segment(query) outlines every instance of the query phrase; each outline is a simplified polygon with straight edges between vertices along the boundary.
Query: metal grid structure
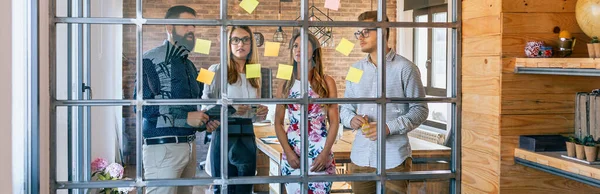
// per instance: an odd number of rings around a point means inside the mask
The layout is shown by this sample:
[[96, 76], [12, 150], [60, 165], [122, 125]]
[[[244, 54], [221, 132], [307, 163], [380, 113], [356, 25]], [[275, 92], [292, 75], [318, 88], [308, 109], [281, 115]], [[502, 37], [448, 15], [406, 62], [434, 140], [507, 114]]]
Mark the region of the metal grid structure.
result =
[[[136, 0], [136, 18], [90, 18], [89, 13], [89, 0], [78, 0], [78, 14], [74, 17], [71, 11], [72, 0], [68, 0], [68, 17], [55, 17], [56, 2], [52, 1], [49, 9], [53, 18], [50, 28], [50, 84], [51, 88], [50, 125], [50, 176], [51, 194], [63, 189], [68, 189], [82, 193], [86, 188], [137, 187], [137, 193], [142, 194], [145, 187], [182, 186], [204, 185], [213, 184], [222, 185], [222, 193], [227, 193], [227, 185], [244, 184], [258, 184], [296, 182], [302, 183], [303, 194], [308, 192], [308, 182], [329, 181], [377, 181], [377, 193], [385, 193], [385, 182], [389, 180], [450, 180], [450, 193], [460, 193], [460, 160], [461, 82], [460, 77], [461, 55], [461, 1], [451, 1], [452, 11], [451, 22], [441, 23], [387, 22], [382, 19], [386, 12], [386, 0], [378, 0], [378, 13], [377, 22], [327, 21], [309, 21], [309, 0], [301, 0], [301, 17], [298, 21], [252, 20], [228, 20], [227, 15], [227, 0], [220, 0], [220, 19], [214, 20], [164, 19], [145, 19], [142, 15], [142, 0]], [[90, 100], [82, 94], [82, 89], [68, 87], [69, 95], [67, 100], [56, 100], [56, 58], [55, 44], [56, 24], [67, 24], [69, 42], [73, 37], [71, 30], [73, 26], [77, 27], [77, 37], [80, 48], [88, 46], [87, 53], [78, 50], [78, 80], [82, 80], [84, 66], [89, 70], [90, 59], [89, 28], [90, 24], [136, 24], [136, 50], [137, 54], [136, 69], [136, 80], [142, 80], [142, 32], [144, 25], [169, 24], [184, 24], [200, 26], [220, 26], [221, 44], [221, 64], [226, 64], [227, 43], [225, 39], [228, 26], [237, 25], [260, 26], [278, 26], [299, 27], [301, 34], [301, 44], [306, 46], [308, 28], [313, 26], [332, 27], [366, 27], [377, 28], [378, 67], [377, 98], [331, 99], [309, 99], [307, 93], [308, 89], [307, 47], [303, 45], [301, 56], [301, 74], [303, 98], [297, 99], [230, 99], [226, 98], [206, 100], [198, 99], [144, 100], [142, 82], [137, 82], [137, 98], [132, 100]], [[382, 169], [385, 165], [385, 147], [383, 130], [378, 130], [378, 145], [377, 170], [375, 174], [325, 175], [308, 175], [308, 159], [306, 154], [301, 155], [301, 176], [261, 177], [228, 177], [225, 149], [221, 149], [221, 178], [210, 178], [153, 180], [144, 179], [142, 169], [142, 107], [148, 105], [246, 104], [252, 103], [271, 104], [301, 104], [303, 121], [300, 128], [302, 134], [307, 134], [307, 105], [311, 103], [321, 104], [330, 103], [377, 103], [378, 118], [385, 118], [386, 104], [395, 103], [424, 102], [451, 103], [451, 123], [452, 145], [450, 170], [424, 171], [400, 173], [387, 173]], [[76, 135], [76, 142], [69, 141], [69, 148], [74, 142], [81, 149], [69, 150], [69, 165], [73, 159], [76, 165], [69, 176], [69, 181], [57, 181], [56, 163], [57, 165], [56, 144], [57, 130], [56, 111], [58, 107], [69, 107], [69, 120], [72, 108], [84, 113], [94, 106], [136, 106], [136, 120], [136, 176], [134, 180], [105, 181], [90, 181], [90, 127], [84, 127], [83, 116], [78, 116], [77, 129], [69, 129], [69, 139]], [[385, 88], [385, 48], [384, 29], [389, 27], [424, 28], [448, 28], [451, 32], [450, 62], [448, 66], [451, 83], [449, 91], [451, 97], [443, 98], [387, 98], [383, 88]], [[30, 117], [33, 121], [30, 131], [31, 138], [26, 141], [32, 151], [29, 160], [28, 174], [31, 180], [39, 180], [39, 169], [34, 168], [39, 162], [39, 150], [35, 150], [39, 144], [39, 118], [37, 114]], [[39, 42], [36, 37], [31, 39], [32, 56], [30, 73], [33, 82], [29, 90], [38, 97], [37, 71], [39, 60], [37, 50]], [[38, 1], [31, 1], [31, 15], [32, 36], [37, 36]], [[222, 106], [221, 115], [222, 128], [227, 129], [227, 106]], [[308, 137], [304, 135], [301, 142], [302, 148], [301, 153], [305, 153], [308, 148]], [[221, 130], [221, 147], [228, 145], [226, 130]], [[68, 84], [72, 78], [72, 57], [68, 57]], [[33, 181], [28, 193], [39, 193], [39, 183]], [[221, 68], [221, 83], [226, 83], [226, 68]], [[78, 90], [81, 94], [75, 97], [70, 95], [72, 89]], [[222, 84], [221, 92], [227, 92], [227, 84]], [[67, 53], [71, 56], [73, 50], [69, 44]], [[384, 128], [384, 122], [378, 122], [377, 128]], [[36, 97], [30, 100], [40, 101]]]

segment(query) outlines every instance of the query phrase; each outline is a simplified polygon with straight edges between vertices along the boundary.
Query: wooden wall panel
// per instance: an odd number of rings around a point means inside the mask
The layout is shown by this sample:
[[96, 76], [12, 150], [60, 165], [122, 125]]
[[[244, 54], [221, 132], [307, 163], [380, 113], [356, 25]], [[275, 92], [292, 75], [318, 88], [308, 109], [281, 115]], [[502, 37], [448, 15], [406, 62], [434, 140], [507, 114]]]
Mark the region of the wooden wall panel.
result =
[[500, 63], [500, 56], [477, 56], [473, 57], [462, 57], [462, 76], [469, 76], [473, 77], [477, 76], [482, 77], [499, 77], [501, 68], [498, 66]]
[[499, 15], [501, 11], [501, 1], [497, 0], [463, 0], [462, 3], [462, 16], [463, 20], [480, 17], [494, 15]]
[[493, 96], [473, 94], [463, 94], [463, 112], [470, 112], [474, 113], [491, 115], [495, 115], [499, 116], [500, 110], [499, 103], [500, 105], [500, 100], [499, 96]]
[[489, 35], [485, 36], [463, 37], [463, 56], [500, 56], [501, 52], [501, 39], [502, 39], [501, 35]]
[[565, 94], [541, 95], [521, 94], [502, 95], [501, 99], [501, 114], [506, 115], [531, 114], [559, 114], [568, 113], [573, 114], [575, 105], [575, 93], [567, 93]]
[[476, 150], [484, 153], [487, 155], [499, 155], [500, 145], [500, 136], [494, 135], [490, 135], [478, 130], [478, 128], [463, 128], [462, 139], [462, 144], [463, 148], [477, 149]]
[[[550, 33], [504, 33], [502, 36], [502, 45], [503, 57], [526, 57], [524, 50], [527, 41], [544, 41], [545, 44], [554, 48], [558, 48], [558, 34]], [[591, 40], [588, 36], [582, 33], [575, 33], [571, 34], [577, 39], [572, 55], [569, 57], [588, 57], [587, 47], [586, 43]], [[557, 53], [553, 53], [557, 56]]]
[[515, 164], [514, 159], [514, 149], [518, 147], [519, 141], [519, 136], [501, 136], [501, 150], [500, 148], [501, 154], [501, 165], [511, 165]]
[[477, 150], [479, 149], [464, 148], [462, 150], [462, 183], [465, 193], [499, 193], [499, 175], [500, 169], [499, 158], [499, 154], [492, 155], [481, 152]]
[[548, 114], [546, 115], [503, 115], [501, 118], [501, 129], [500, 133], [502, 136], [521, 135], [549, 134], [574, 133], [574, 114]]
[[525, 12], [531, 13], [538, 12], [574, 12], [577, 0], [542, 0], [544, 1], [536, 0], [502, 0], [502, 10], [504, 13]]
[[503, 34], [517, 34], [540, 33], [553, 33], [554, 27], [558, 27], [562, 30], [567, 30], [572, 33], [583, 33], [577, 23], [574, 13], [502, 13], [503, 19], [502, 21], [503, 25]]
[[569, 76], [549, 75], [539, 75], [517, 74], [506, 73], [502, 75], [502, 95], [522, 95], [526, 94], [535, 95], [562, 94], [566, 94], [570, 93], [575, 94], [576, 92], [587, 91], [591, 91], [595, 88], [600, 87], [600, 77]]
[[476, 130], [480, 133], [488, 135], [500, 135], [499, 127], [500, 125], [500, 119], [498, 114], [483, 114], [469, 111], [465, 111], [463, 106], [462, 119], [462, 129], [472, 129]]
[[500, 77], [498, 76], [491, 77], [471, 76], [463, 76], [462, 78], [463, 82], [462, 89], [463, 94], [478, 94], [485, 95], [496, 96], [500, 95]]
[[485, 16], [476, 18], [468, 19], [464, 20], [463, 27], [462, 26], [463, 32], [463, 36], [467, 37], [485, 35], [501, 35], [501, 18], [499, 14], [497, 15]]
[[533, 193], [546, 194], [550, 193], [573, 194], [595, 194], [600, 193], [600, 189], [589, 185], [568, 179], [550, 174], [545, 172], [519, 165], [502, 165], [502, 175], [500, 179], [501, 185], [501, 193]]

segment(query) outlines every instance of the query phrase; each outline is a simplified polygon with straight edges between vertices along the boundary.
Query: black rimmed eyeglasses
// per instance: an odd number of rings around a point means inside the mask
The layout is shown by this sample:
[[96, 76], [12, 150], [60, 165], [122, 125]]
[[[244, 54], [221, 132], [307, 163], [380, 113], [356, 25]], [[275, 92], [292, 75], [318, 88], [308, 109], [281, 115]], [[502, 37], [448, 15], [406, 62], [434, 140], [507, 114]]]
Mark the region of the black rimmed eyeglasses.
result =
[[363, 29], [358, 31], [354, 33], [356, 39], [360, 39], [361, 35], [364, 38], [368, 38], [369, 36], [369, 32], [372, 31], [376, 30], [376, 28], [370, 28], [366, 29]]
[[245, 45], [246, 45], [250, 44], [251, 40], [251, 39], [252, 38], [247, 36], [242, 38], [234, 37], [230, 38], [230, 44], [235, 45], [239, 44], [241, 42]]

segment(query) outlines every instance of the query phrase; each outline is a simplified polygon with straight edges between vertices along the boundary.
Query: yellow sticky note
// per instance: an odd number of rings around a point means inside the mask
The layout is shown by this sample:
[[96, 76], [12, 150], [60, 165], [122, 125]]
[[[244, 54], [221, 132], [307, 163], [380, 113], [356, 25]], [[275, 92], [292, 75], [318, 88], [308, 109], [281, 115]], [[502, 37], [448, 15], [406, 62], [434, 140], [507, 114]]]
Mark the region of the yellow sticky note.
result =
[[363, 74], [363, 71], [359, 69], [352, 67], [351, 67], [347, 74], [346, 79], [347, 80], [354, 83], [359, 83]]
[[336, 48], [336, 52], [337, 51], [345, 55], [346, 56], [348, 56], [353, 49], [354, 48], [354, 44], [348, 40], [344, 38], [342, 38], [342, 39]]
[[244, 0], [238, 5], [241, 7], [245, 10], [250, 14], [253, 12], [258, 5], [260, 3], [256, 0]]
[[196, 40], [194, 48], [194, 52], [208, 55], [210, 51], [211, 46], [211, 42], [210, 40], [196, 39]]
[[259, 64], [247, 64], [246, 67], [246, 77], [247, 79], [252, 78], [260, 78], [261, 76], [261, 65]]
[[196, 80], [205, 84], [210, 85], [211, 85], [215, 75], [215, 72], [213, 72], [203, 68], [201, 68], [197, 78]]
[[265, 42], [265, 49], [264, 56], [277, 57], [279, 54], [280, 47], [280, 43], [274, 42]]
[[293, 66], [284, 64], [279, 64], [278, 71], [276, 77], [277, 78], [287, 80], [291, 80], [291, 78], [293, 71]]

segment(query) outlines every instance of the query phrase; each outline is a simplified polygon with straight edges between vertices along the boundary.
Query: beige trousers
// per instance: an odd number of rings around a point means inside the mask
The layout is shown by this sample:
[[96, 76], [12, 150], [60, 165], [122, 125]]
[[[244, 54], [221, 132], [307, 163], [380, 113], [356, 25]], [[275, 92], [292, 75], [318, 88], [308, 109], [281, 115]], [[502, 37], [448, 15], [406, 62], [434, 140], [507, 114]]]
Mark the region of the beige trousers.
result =
[[[194, 141], [187, 143], [182, 143], [174, 144], [176, 143], [151, 145], [143, 145], [143, 159], [144, 175], [145, 179], [165, 179], [188, 178], [194, 178], [197, 164], [196, 159], [196, 150]], [[186, 186], [184, 187], [148, 187], [146, 190], [146, 194], [192, 194], [192, 186]]]
[[[393, 181], [387, 181], [385, 185], [386, 190], [386, 194], [407, 194], [409, 180], [395, 180]], [[376, 181], [366, 181], [364, 182], [351, 182], [351, 186], [354, 193], [359, 194], [376, 194]], [[363, 167], [350, 163], [349, 166], [349, 173], [353, 174], [364, 173], [375, 173], [377, 168], [367, 167]], [[401, 165], [391, 169], [387, 169], [386, 172], [410, 172], [412, 167], [412, 158], [408, 157]]]

